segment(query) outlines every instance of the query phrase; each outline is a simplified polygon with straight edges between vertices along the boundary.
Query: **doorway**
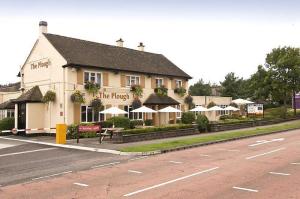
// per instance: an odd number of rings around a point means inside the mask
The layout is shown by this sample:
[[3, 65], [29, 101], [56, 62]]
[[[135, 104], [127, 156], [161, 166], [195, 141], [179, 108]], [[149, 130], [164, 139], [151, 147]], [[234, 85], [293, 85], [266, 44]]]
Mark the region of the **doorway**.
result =
[[[22, 104], [18, 104], [18, 129], [26, 129], [26, 103], [20, 103]], [[25, 132], [25, 131], [24, 132], [20, 132], [18, 133], [24, 134]]]

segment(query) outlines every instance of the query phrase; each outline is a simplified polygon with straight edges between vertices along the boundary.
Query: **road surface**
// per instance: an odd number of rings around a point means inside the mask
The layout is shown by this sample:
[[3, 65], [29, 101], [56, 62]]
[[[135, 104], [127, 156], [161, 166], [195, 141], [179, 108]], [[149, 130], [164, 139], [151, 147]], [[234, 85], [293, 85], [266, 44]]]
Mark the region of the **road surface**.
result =
[[[72, 165], [92, 160], [84, 156], [92, 156], [97, 154], [82, 152], [73, 159], [60, 163], [61, 159], [56, 159], [56, 164], [65, 165], [65, 173], [55, 176], [37, 177], [24, 183], [0, 187], [0, 198], [41, 198], [45, 199], [56, 198], [124, 198], [163, 199], [170, 198], [178, 199], [187, 198], [191, 199], [212, 198], [232, 199], [237, 198], [241, 199], [246, 198], [270, 198], [275, 199], [300, 198], [300, 130], [286, 132], [229, 142], [153, 156], [141, 158], [129, 158], [118, 161], [117, 157], [109, 155], [111, 162], [105, 161], [105, 164], [96, 164], [87, 170], [81, 171], [73, 171]], [[36, 156], [37, 165], [32, 168], [16, 172], [23, 173], [41, 169], [38, 156]], [[61, 149], [38, 152], [44, 154], [46, 159], [56, 158], [51, 155], [47, 155], [50, 151], [58, 153]], [[0, 180], [4, 176], [10, 176], [2, 171], [4, 159], [0, 155], [1, 167]], [[22, 154], [22, 160], [31, 159], [33, 154]], [[103, 154], [98, 154], [100, 161]], [[78, 157], [79, 161], [71, 162]], [[62, 149], [63, 153], [71, 153]], [[8, 164], [14, 164], [12, 159]], [[14, 159], [19, 158], [15, 155]], [[71, 173], [66, 173], [71, 170]]]

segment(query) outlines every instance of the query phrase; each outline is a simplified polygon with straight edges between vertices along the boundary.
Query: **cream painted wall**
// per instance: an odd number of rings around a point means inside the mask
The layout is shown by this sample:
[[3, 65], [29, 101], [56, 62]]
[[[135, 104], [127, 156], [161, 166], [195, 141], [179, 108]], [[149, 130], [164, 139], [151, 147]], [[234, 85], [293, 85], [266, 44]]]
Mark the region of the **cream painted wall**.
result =
[[[44, 118], [40, 116], [44, 115], [44, 107], [45, 105], [41, 103], [27, 103], [26, 106], [26, 127], [27, 129], [34, 128], [44, 128], [46, 127], [44, 122]], [[41, 132], [45, 132], [43, 131], [30, 131], [29, 133]]]
[[2, 93], [2, 101], [1, 103], [1, 98], [0, 96], [0, 100], [1, 104], [3, 102], [5, 102], [9, 100], [18, 98], [22, 93], [20, 92], [22, 91], [17, 91], [19, 92], [8, 92]]

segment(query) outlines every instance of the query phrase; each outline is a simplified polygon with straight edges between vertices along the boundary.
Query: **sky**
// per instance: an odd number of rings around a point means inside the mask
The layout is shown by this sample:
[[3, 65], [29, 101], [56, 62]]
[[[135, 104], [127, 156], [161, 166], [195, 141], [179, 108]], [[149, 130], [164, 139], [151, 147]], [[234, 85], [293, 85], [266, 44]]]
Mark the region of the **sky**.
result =
[[163, 54], [180, 68], [193, 77], [191, 85], [202, 78], [205, 82], [218, 83], [224, 80], [225, 75], [230, 72], [234, 72], [238, 77], [249, 78], [256, 70], [258, 65], [264, 64], [266, 54], [276, 47], [285, 46], [300, 47], [300, 1], [288, 0], [209, 0], [205, 1], [199, 0], [153, 0], [149, 1], [137, 0], [117, 0], [103, 1], [90, 0], [80, 1], [74, 0], [46, 1], [30, 0], [24, 1], [18, 0], [0, 1], [0, 84], [4, 84], [19, 81], [16, 76], [29, 53], [38, 35], [38, 22], [43, 20], [48, 22], [48, 32], [50, 33], [79, 38], [106, 44], [115, 45], [115, 41], [121, 37], [124, 41], [124, 47], [136, 49], [139, 42], [143, 42], [145, 46], [145, 51]]

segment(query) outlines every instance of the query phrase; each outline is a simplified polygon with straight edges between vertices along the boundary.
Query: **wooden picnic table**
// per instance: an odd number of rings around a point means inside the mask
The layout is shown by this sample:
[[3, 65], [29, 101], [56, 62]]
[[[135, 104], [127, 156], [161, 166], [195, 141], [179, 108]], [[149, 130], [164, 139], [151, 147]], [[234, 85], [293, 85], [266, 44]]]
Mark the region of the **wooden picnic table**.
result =
[[114, 133], [117, 132], [118, 132], [124, 129], [125, 128], [102, 128], [102, 132], [100, 134], [99, 143], [101, 144], [105, 137], [108, 136], [109, 136], [111, 140], [112, 138]]

